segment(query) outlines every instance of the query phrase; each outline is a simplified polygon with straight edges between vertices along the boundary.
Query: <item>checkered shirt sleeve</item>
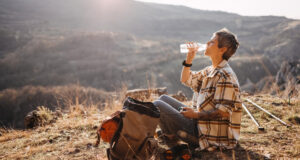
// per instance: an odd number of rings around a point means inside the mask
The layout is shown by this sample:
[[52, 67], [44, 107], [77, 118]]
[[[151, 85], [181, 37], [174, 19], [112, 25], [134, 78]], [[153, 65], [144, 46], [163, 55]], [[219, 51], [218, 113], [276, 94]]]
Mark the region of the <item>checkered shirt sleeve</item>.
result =
[[184, 85], [191, 88], [194, 92], [198, 93], [200, 90], [202, 83], [203, 78], [207, 75], [207, 71], [208, 67], [205, 68], [199, 71], [190, 71], [190, 74], [188, 80], [185, 82], [181, 84], [185, 84]]

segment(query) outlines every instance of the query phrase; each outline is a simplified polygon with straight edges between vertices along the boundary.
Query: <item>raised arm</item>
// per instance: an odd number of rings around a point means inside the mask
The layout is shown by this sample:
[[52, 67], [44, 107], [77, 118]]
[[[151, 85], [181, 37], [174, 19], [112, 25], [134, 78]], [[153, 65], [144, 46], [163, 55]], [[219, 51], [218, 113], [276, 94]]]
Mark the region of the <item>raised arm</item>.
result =
[[[186, 60], [186, 64], [192, 64], [192, 62], [194, 58], [199, 47], [200, 46], [193, 46], [191, 41], [189, 44], [188, 42], [188, 48], [189, 52], [188, 53], [185, 62]], [[190, 74], [191, 70], [190, 72], [190, 67], [187, 67], [183, 66], [181, 74], [181, 82], [184, 83], [188, 80], [190, 75], [192, 74]]]

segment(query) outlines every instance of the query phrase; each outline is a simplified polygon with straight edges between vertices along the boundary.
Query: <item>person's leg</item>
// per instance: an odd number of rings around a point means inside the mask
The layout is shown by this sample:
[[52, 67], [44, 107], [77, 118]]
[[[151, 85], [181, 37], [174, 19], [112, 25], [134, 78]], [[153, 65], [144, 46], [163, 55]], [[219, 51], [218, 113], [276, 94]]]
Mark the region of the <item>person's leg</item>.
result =
[[165, 102], [174, 108], [179, 111], [180, 108], [184, 106], [185, 107], [187, 106], [185, 105], [176, 99], [167, 95], [162, 95], [159, 97], [159, 101], [160, 100]]
[[[159, 124], [161, 128], [163, 133], [167, 134], [171, 134], [176, 135], [176, 137], [183, 139], [177, 135], [180, 130], [185, 132], [192, 136], [198, 137], [197, 136], [197, 134], [195, 132], [195, 124], [194, 120], [186, 118], [176, 109], [174, 108], [178, 108], [183, 105], [181, 104], [176, 104], [172, 101], [169, 99], [166, 100], [172, 104], [175, 104], [175, 106], [176, 107], [172, 106], [164, 101], [160, 100], [157, 100], [153, 102], [155, 106], [157, 106], [160, 110], [160, 120]], [[192, 143], [188, 140], [184, 139], [183, 140], [189, 143]]]

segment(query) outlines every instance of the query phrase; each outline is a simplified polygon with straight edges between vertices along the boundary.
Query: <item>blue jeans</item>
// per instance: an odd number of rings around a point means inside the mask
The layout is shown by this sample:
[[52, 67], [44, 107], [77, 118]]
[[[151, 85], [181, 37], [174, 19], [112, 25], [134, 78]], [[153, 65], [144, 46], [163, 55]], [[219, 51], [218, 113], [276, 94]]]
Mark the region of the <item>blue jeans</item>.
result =
[[181, 107], [188, 107], [179, 101], [172, 97], [166, 95], [162, 95], [159, 99], [154, 101], [154, 105], [158, 107], [160, 110], [160, 119], [159, 124], [161, 129], [163, 133], [176, 135], [176, 137], [188, 143], [194, 143], [187, 139], [183, 139], [177, 135], [177, 134], [179, 130], [184, 131], [190, 135], [196, 137], [198, 137], [197, 129], [196, 120], [190, 119], [183, 116], [179, 111]]

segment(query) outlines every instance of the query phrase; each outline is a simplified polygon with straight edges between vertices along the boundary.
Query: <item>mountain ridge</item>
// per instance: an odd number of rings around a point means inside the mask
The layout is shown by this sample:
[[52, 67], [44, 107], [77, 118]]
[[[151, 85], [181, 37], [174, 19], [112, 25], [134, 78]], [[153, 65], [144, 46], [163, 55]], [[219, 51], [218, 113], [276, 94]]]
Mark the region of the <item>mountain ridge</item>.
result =
[[[181, 6], [173, 6], [139, 2], [130, 0], [124, 1], [117, 0], [112, 2], [121, 4], [118, 12], [118, 6], [108, 6], [105, 0], [99, 1], [95, 0], [83, 1], [84, 0], [58, 2], [49, 0], [42, 1], [34, 0], [23, 1], [19, 0], [1, 0], [0, 33], [0, 68], [0, 90], [12, 87], [21, 87], [25, 85], [63, 85], [79, 81], [84, 85], [111, 91], [116, 86], [120, 87], [123, 80], [131, 88], [146, 87], [146, 75], [157, 84], [169, 87], [174, 85], [174, 91], [178, 89], [190, 92], [180, 86], [180, 82], [173, 79], [180, 74], [180, 64], [185, 55], [179, 54], [179, 44], [184, 43], [184, 40], [205, 42], [210, 39], [212, 33], [224, 27], [236, 33], [240, 42], [240, 46], [235, 56], [241, 56], [240, 62], [233, 60], [235, 71], [239, 73], [238, 77], [243, 86], [247, 78], [256, 83], [270, 72], [274, 77], [279, 69], [283, 60], [299, 60], [298, 49], [300, 27], [299, 21], [274, 16], [250, 17], [216, 11], [204, 11]], [[205, 58], [200, 58], [195, 61], [195, 69], [199, 70], [205, 65], [209, 65], [209, 60]], [[262, 61], [269, 65], [264, 68], [258, 61], [253, 59], [248, 62], [241, 57], [261, 57]], [[105, 73], [106, 66], [111, 73]], [[247, 64], [251, 67], [243, 67]], [[158, 74], [164, 74], [161, 78]], [[135, 68], [134, 64], [138, 64]], [[165, 70], [169, 70], [168, 74]]]

